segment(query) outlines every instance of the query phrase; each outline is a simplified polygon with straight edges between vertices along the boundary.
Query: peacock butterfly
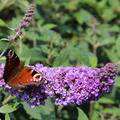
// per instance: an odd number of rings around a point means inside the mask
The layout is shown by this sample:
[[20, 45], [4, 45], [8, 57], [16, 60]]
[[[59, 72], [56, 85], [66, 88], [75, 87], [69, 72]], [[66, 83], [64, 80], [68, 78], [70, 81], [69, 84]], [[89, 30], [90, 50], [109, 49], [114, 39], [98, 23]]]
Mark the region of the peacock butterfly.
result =
[[19, 58], [16, 54], [12, 49], [7, 49], [5, 53], [4, 54], [5, 58], [6, 56], [6, 62], [4, 70], [3, 78], [5, 81], [5, 83], [14, 88], [18, 89], [26, 87], [28, 85], [38, 85], [43, 84], [44, 79], [43, 79], [42, 75], [41, 75], [37, 72], [28, 67], [26, 67], [24, 66], [24, 62], [21, 62]]

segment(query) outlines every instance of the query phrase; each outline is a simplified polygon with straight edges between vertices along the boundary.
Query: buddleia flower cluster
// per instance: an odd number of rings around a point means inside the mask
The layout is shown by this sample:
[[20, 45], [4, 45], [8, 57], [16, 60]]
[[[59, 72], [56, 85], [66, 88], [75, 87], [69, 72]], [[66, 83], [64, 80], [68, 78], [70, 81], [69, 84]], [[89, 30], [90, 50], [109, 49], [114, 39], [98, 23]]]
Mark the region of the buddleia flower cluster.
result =
[[[93, 100], [97, 100], [105, 93], [111, 92], [110, 91], [112, 87], [113, 87], [115, 78], [117, 74], [117, 69], [116, 65], [112, 63], [109, 63], [104, 66], [105, 67], [93, 69], [90, 67], [62, 67], [52, 68], [46, 67], [41, 64], [37, 64], [34, 66], [29, 66], [33, 69], [38, 72], [44, 77], [45, 81], [43, 85], [38, 86], [32, 85], [33, 86], [28, 86], [25, 88], [21, 90], [16, 90], [12, 88], [7, 88], [9, 93], [12, 95], [16, 96], [19, 99], [24, 102], [26, 102], [32, 107], [39, 106], [37, 105], [45, 104], [45, 99], [46, 101], [47, 97], [51, 97], [54, 98], [56, 106], [57, 105], [64, 105], [75, 104], [80, 105], [86, 102], [92, 101]], [[4, 69], [3, 66], [0, 66], [1, 74], [2, 75]]]

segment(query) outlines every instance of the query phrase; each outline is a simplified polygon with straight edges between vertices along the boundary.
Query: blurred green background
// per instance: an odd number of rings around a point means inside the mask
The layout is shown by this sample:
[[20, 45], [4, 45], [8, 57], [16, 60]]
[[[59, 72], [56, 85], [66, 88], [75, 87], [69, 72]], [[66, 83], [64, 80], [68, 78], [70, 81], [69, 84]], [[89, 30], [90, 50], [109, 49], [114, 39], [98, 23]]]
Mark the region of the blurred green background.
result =
[[[12, 46], [20, 57], [21, 60], [24, 60], [28, 64], [32, 64], [41, 63], [48, 67], [65, 66], [73, 66], [77, 67], [82, 65], [82, 66], [101, 67], [106, 63], [111, 62], [120, 62], [120, 0], [34, 0], [35, 6], [36, 4], [35, 10], [34, 19], [31, 24], [30, 27], [25, 30], [24, 35], [21, 40], [17, 42], [12, 44]], [[61, 106], [56, 106], [53, 104], [53, 100], [49, 99], [47, 101], [46, 106], [42, 106], [31, 109], [24, 102], [20, 106], [15, 107], [17, 103], [16, 98], [12, 102], [12, 107], [11, 102], [6, 106], [2, 106], [2, 101], [9, 95], [0, 87], [0, 119], [13, 120], [89, 120], [120, 120], [120, 77], [117, 77], [115, 85], [110, 94], [105, 95], [98, 101], [84, 104], [80, 106], [70, 105], [65, 107]], [[27, 0], [0, 0], [0, 38], [4, 38], [15, 33], [7, 28], [16, 28], [27, 10], [28, 6], [31, 1]], [[4, 41], [0, 41], [0, 52], [2, 51], [7, 44], [8, 43]], [[1, 58], [0, 63], [4, 62], [5, 58]]]

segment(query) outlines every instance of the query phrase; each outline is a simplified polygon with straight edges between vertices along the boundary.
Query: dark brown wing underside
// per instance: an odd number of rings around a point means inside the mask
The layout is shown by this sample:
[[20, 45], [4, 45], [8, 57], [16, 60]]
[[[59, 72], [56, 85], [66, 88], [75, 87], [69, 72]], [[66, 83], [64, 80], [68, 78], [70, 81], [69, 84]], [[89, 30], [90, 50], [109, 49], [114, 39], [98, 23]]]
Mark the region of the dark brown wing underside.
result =
[[[20, 65], [20, 61], [18, 57], [15, 52], [10, 49], [9, 49], [5, 52], [6, 61], [6, 65], [5, 65], [3, 77], [6, 83], [7, 83], [8, 79], [10, 76], [10, 74], [11, 76], [13, 72], [16, 67]], [[12, 57], [11, 55], [10, 57], [9, 52], [11, 50], [13, 53]]]

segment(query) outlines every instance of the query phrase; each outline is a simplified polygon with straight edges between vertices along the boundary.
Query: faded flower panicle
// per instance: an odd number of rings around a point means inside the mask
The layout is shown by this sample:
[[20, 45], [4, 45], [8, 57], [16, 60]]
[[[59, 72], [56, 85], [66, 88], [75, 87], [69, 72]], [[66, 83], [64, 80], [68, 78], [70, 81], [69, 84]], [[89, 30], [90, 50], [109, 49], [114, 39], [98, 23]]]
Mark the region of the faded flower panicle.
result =
[[29, 103], [31, 107], [34, 107], [45, 103], [45, 99], [48, 97], [54, 97], [56, 106], [57, 105], [58, 105], [78, 104], [79, 105], [85, 102], [88, 102], [92, 100], [96, 100], [104, 94], [110, 91], [114, 84], [114, 80], [117, 74], [117, 69], [115, 65], [111, 63], [109, 63], [104, 66], [104, 67], [95, 69], [84, 67], [65, 67], [51, 68], [45, 67], [41, 64], [37, 64], [34, 66], [29, 66], [44, 76], [45, 82], [43, 85], [37, 86], [28, 86], [20, 91], [15, 89], [11, 88], [8, 90], [10, 94], [14, 95], [22, 101]]
[[15, 29], [16, 33], [16, 35], [14, 36], [8, 36], [8, 40], [13, 41], [17, 39], [17, 37], [21, 36], [23, 33], [22, 29], [28, 27], [29, 27], [30, 23], [32, 20], [34, 12], [34, 6], [35, 5], [31, 4], [30, 3], [29, 8], [27, 12], [24, 16], [20, 23], [19, 24], [18, 28]]
[[7, 37], [9, 41], [14, 41], [15, 40], [15, 36], [12, 35]]
[[19, 25], [18, 31], [21, 29], [29, 26], [31, 21], [33, 17], [34, 11], [34, 5], [32, 4], [30, 4], [28, 11], [24, 16], [23, 19], [19, 24]]

